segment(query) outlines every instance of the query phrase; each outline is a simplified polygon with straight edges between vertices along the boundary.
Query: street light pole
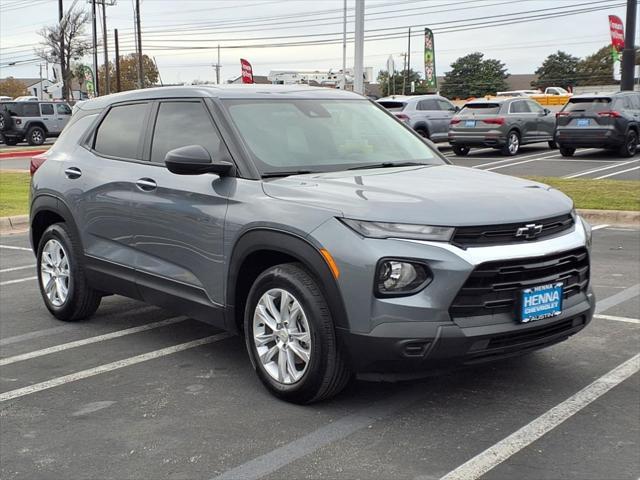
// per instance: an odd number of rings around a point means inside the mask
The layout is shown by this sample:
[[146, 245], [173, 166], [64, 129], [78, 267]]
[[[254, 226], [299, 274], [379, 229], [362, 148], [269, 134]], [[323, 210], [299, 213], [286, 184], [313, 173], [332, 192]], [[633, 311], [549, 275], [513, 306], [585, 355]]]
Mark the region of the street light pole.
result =
[[364, 70], [363, 61], [364, 39], [364, 20], [365, 0], [355, 0], [355, 32], [354, 73], [354, 92], [361, 94], [364, 94], [364, 85], [363, 76]]
[[142, 47], [141, 42], [140, 9], [140, 0], [136, 0], [136, 18], [135, 20], [136, 24], [136, 28], [138, 48], [138, 62], [137, 66], [138, 86], [140, 89], [144, 88], [143, 77], [143, 68]]
[[63, 20], [64, 17], [63, 0], [59, 0], [58, 3], [59, 28], [60, 34], [60, 66], [62, 81], [62, 99], [66, 101], [67, 95], [66, 88], [66, 78], [65, 57], [64, 59], [65, 51], [65, 44], [64, 40], [65, 32], [65, 26]]
[[97, 43], [97, 30], [96, 7], [96, 0], [92, 0], [92, 31], [93, 53], [93, 59], [94, 81], [94, 92], [95, 96], [99, 96], [99, 89], [98, 66]]
[[109, 67], [108, 46], [107, 31], [106, 8], [106, 0], [102, 0], [103, 16], [103, 32], [104, 54], [105, 76], [104, 94], [106, 95], [110, 94], [110, 82]]
[[626, 22], [625, 43], [622, 56], [621, 77], [621, 91], [632, 91], [634, 87], [634, 80], [635, 58], [636, 54], [635, 49], [636, 19], [637, 11], [637, 0], [627, 0], [626, 17]]
[[347, 28], [347, 0], [343, 0], [343, 34], [342, 57], [342, 77], [341, 88], [344, 90], [346, 87], [346, 58], [347, 44], [346, 40]]

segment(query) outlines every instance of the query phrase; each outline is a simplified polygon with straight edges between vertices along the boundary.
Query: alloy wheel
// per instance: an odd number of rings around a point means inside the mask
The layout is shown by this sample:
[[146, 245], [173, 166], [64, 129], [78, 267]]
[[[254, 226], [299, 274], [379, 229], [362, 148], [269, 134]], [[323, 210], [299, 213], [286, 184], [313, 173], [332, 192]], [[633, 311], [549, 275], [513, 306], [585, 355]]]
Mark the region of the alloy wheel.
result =
[[253, 338], [257, 353], [257, 358], [269, 376], [280, 383], [290, 385], [299, 381], [307, 371], [310, 361], [312, 345], [308, 319], [299, 301], [289, 292], [280, 288], [274, 288], [264, 293], [255, 307], [253, 319]]
[[38, 130], [34, 130], [32, 133], [31, 138], [33, 142], [33, 143], [40, 144], [43, 140], [41, 132]]
[[512, 132], [509, 136], [508, 144], [508, 148], [509, 152], [513, 155], [516, 154], [519, 148], [519, 140], [518, 135], [514, 132]]
[[42, 287], [49, 301], [53, 306], [58, 307], [62, 306], [67, 299], [69, 293], [70, 271], [68, 256], [63, 246], [58, 240], [50, 239], [43, 248], [40, 262], [41, 282]]
[[637, 135], [633, 134], [632, 134], [628, 136], [627, 146], [627, 150], [629, 154], [629, 156], [633, 156], [636, 152], [637, 148], [637, 144], [638, 140]]

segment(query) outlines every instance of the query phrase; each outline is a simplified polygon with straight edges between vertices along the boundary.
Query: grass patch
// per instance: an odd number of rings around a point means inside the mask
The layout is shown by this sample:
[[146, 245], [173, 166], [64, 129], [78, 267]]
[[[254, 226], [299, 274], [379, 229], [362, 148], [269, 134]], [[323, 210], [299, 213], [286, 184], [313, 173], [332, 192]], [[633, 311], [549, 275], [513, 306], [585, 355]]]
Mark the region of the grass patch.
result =
[[15, 172], [0, 172], [0, 217], [7, 216], [19, 215], [28, 213], [28, 197], [29, 193], [30, 177], [29, 173]]
[[636, 181], [621, 180], [567, 179], [552, 177], [527, 177], [527, 178], [547, 184], [561, 191], [571, 197], [574, 201], [576, 208], [587, 209], [640, 211], [640, 182]]

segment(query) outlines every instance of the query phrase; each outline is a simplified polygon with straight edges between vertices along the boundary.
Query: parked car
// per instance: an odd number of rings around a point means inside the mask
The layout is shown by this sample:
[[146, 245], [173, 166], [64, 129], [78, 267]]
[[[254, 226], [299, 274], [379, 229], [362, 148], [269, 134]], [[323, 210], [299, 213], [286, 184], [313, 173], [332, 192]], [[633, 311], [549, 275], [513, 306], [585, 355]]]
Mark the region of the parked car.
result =
[[39, 101], [39, 98], [35, 96], [19, 96], [14, 99], [14, 101], [19, 102], [35, 102]]
[[497, 92], [496, 96], [513, 97], [526, 97], [528, 96], [543, 93], [539, 90], [514, 90], [512, 91], [501, 91]]
[[421, 136], [429, 139], [434, 142], [446, 142], [449, 124], [452, 117], [459, 109], [447, 99], [438, 95], [421, 95], [417, 96], [396, 96], [386, 97], [379, 100], [377, 102], [391, 112], [399, 119], [403, 121], [417, 132]]
[[517, 154], [521, 145], [540, 142], [548, 142], [550, 148], [556, 148], [553, 139], [555, 119], [549, 110], [542, 107], [536, 102], [527, 98], [514, 97], [503, 99], [497, 98], [490, 100], [475, 100], [466, 104], [451, 121], [448, 135], [448, 139], [453, 148], [454, 154], [462, 156], [467, 155], [472, 147], [492, 147], [501, 150], [502, 154], [511, 156]]
[[618, 92], [609, 94], [586, 94], [572, 97], [562, 110], [557, 113], [557, 125], [555, 133], [555, 138], [562, 155], [568, 157], [574, 155], [576, 148], [604, 148], [618, 151], [619, 155], [626, 157], [632, 157], [637, 153], [640, 128], [640, 92]]
[[11, 101], [13, 100], [12, 97], [6, 96], [0, 96], [0, 102]]
[[42, 145], [46, 138], [58, 136], [70, 119], [72, 111], [67, 103], [57, 102], [14, 102], [0, 102], [0, 133], [7, 145], [15, 145], [23, 140], [34, 146]]
[[104, 295], [119, 294], [145, 301], [244, 335], [250, 360], [263, 384], [277, 396], [300, 404], [317, 401], [340, 392], [355, 372], [413, 371], [458, 363], [476, 363], [520, 354], [563, 341], [589, 324], [596, 306], [589, 279], [590, 226], [574, 212], [572, 201], [561, 192], [532, 181], [452, 165], [437, 150], [372, 102], [351, 92], [294, 85], [157, 87], [84, 101], [45, 159], [35, 165], [31, 187], [30, 232], [40, 289], [46, 307], [58, 320], [75, 321], [92, 316]]

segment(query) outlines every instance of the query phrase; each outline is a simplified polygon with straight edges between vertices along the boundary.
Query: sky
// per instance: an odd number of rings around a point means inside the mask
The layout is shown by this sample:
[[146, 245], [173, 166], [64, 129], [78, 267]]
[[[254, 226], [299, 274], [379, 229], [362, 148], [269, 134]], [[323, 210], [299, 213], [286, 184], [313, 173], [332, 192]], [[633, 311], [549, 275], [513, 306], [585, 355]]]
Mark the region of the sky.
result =
[[[403, 64], [402, 54], [407, 51], [408, 28], [412, 26], [411, 53], [411, 68], [424, 73], [422, 32], [428, 26], [435, 31], [436, 69], [439, 76], [445, 73], [456, 58], [477, 51], [483, 52], [486, 58], [497, 58], [506, 64], [509, 73], [533, 73], [547, 55], [560, 49], [581, 58], [610, 43], [608, 15], [617, 15], [625, 22], [625, 0], [365, 0], [365, 35], [371, 37], [364, 41], [364, 67], [373, 67], [375, 74], [384, 67], [391, 54], [397, 67]], [[267, 75], [270, 70], [295, 69], [340, 69], [342, 65], [343, 0], [141, 0], [142, 42], [144, 52], [155, 58], [164, 84], [214, 80], [218, 44], [220, 49], [221, 76], [223, 81], [240, 76], [240, 57], [252, 62], [254, 75]], [[39, 67], [33, 52], [40, 40], [37, 32], [44, 26], [55, 24], [58, 17], [57, 0], [0, 0], [0, 77], [38, 77]], [[110, 56], [113, 60], [113, 28], [119, 29], [121, 55], [134, 51], [134, 0], [116, 0], [116, 5], [106, 7]], [[556, 14], [571, 9], [587, 9], [605, 6], [604, 10], [488, 28], [461, 30], [466, 25], [499, 20], [512, 20], [525, 16]], [[348, 0], [347, 32], [353, 32], [355, 0]], [[314, 41], [335, 40], [330, 44], [272, 46], [276, 44]], [[347, 41], [347, 68], [352, 67], [354, 48], [353, 41]], [[87, 0], [76, 0], [76, 8], [91, 9]], [[65, 8], [71, 7], [75, 0], [64, 0]], [[12, 66], [6, 65], [15, 61], [31, 62]], [[102, 28], [98, 21], [98, 37], [102, 39]], [[102, 47], [99, 47], [99, 64], [103, 59]], [[85, 32], [91, 38], [90, 23]], [[83, 63], [92, 64], [88, 56]]]

